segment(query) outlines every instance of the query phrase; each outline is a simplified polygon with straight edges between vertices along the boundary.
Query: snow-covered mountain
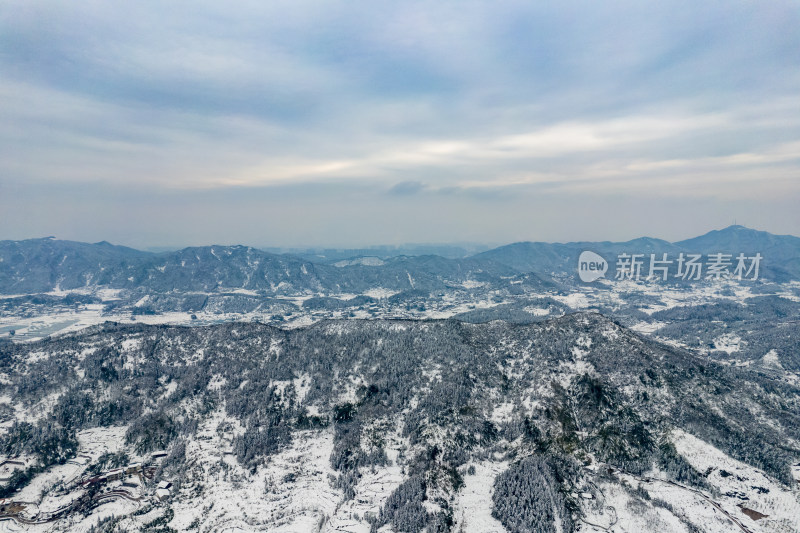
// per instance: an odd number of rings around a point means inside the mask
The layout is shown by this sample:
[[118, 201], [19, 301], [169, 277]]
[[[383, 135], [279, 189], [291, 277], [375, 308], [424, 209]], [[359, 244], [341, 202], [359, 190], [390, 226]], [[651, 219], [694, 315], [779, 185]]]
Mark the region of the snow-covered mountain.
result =
[[[733, 227], [677, 244], [646, 237], [625, 243], [519, 243], [467, 257], [346, 254], [340, 251], [319, 261], [240, 246], [207, 246], [153, 254], [104, 243], [90, 244], [44, 239], [0, 243], [0, 531], [135, 531], [566, 532], [577, 531], [800, 532], [800, 275], [798, 239]], [[620, 280], [577, 281], [576, 260], [583, 249], [602, 254], [610, 264], [619, 253], [762, 253], [762, 279]]]
[[[704, 255], [722, 253], [737, 255], [741, 253], [749, 256], [760, 252], [764, 259], [762, 278], [782, 282], [800, 279], [800, 238], [787, 235], [776, 235], [734, 224], [721, 230], [713, 230], [701, 236], [673, 243], [659, 239], [644, 237], [624, 242], [578, 242], [562, 243], [520, 242], [489, 250], [474, 256], [503, 264], [522, 272], [553, 273], [572, 272], [582, 251], [591, 250], [612, 261], [621, 253], [656, 254], [659, 258], [666, 254], [674, 260], [680, 253]], [[676, 265], [672, 264], [669, 272], [674, 273]]]
[[359, 293], [378, 287], [396, 291], [418, 290], [435, 291], [468, 283], [485, 283], [495, 287], [507, 287], [510, 279], [524, 275], [541, 277], [542, 285], [558, 280], [573, 279], [581, 251], [590, 250], [603, 255], [610, 263], [619, 253], [668, 254], [674, 258], [681, 252], [704, 254], [721, 253], [761, 253], [764, 258], [760, 273], [762, 279], [783, 282], [800, 279], [800, 238], [774, 235], [737, 225], [696, 238], [676, 243], [650, 238], [641, 238], [626, 242], [516, 243], [463, 258], [446, 258], [434, 255], [398, 256], [377, 260], [359, 256], [329, 264], [242, 246], [205, 246], [160, 253], [143, 252], [103, 242], [94, 244], [55, 240], [51, 238], [0, 242], [0, 294], [28, 294], [80, 289], [121, 289], [149, 294], [200, 291], [248, 290], [261, 292], [265, 296], [326, 292], [341, 293]]
[[367, 261], [355, 261], [337, 266], [312, 262], [289, 255], [271, 253], [245, 246], [208, 246], [187, 248], [172, 252], [149, 253], [103, 243], [90, 244], [44, 238], [21, 241], [0, 241], [0, 294], [26, 294], [79, 289], [122, 289], [150, 293], [205, 291], [221, 291], [239, 289], [258, 291], [270, 296], [316, 292], [361, 292], [378, 286], [398, 291], [417, 289], [434, 290], [471, 280], [496, 280], [516, 274], [513, 269], [487, 260], [474, 258], [448, 259], [437, 256], [397, 256], [375, 265]]
[[758, 366], [735, 367], [645, 338], [596, 313], [577, 313], [533, 324], [379, 320], [322, 321], [310, 327], [285, 330], [255, 323], [230, 323], [204, 327], [108, 325], [41, 342], [0, 344], [0, 393], [4, 432], [0, 440], [7, 480], [2, 496], [0, 528], [36, 531], [373, 531], [558, 532], [577, 531], [798, 532], [800, 509], [800, 390], [775, 371], [790, 360], [778, 352]]

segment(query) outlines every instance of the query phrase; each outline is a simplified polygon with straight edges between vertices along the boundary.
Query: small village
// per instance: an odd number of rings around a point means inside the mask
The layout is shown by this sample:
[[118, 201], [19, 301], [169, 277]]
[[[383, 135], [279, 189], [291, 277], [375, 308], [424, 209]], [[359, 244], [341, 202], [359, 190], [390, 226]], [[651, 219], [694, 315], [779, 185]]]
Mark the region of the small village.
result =
[[[55, 521], [75, 512], [88, 511], [102, 504], [121, 499], [136, 502], [164, 502], [172, 496], [172, 483], [168, 481], [152, 483], [161, 462], [168, 454], [164, 451], [154, 451], [149, 456], [149, 460], [145, 462], [135, 462], [99, 473], [86, 474], [92, 459], [89, 455], [79, 455], [67, 462], [66, 466], [73, 466], [71, 475], [63, 480], [60, 489], [48, 499], [53, 500], [55, 504], [38, 503], [22, 498], [11, 497], [0, 500], [0, 522], [10, 520], [25, 525], [43, 524]], [[30, 466], [28, 459], [17, 457], [0, 458], [0, 483], [6, 483], [14, 473]]]

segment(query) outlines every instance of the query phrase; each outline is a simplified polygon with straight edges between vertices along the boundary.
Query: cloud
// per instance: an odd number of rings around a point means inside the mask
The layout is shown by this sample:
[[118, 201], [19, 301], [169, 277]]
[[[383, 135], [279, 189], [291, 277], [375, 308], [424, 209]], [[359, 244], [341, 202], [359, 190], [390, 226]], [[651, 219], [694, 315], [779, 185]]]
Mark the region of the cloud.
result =
[[418, 181], [404, 181], [396, 184], [389, 189], [389, 193], [393, 195], [413, 195], [417, 194], [422, 191], [426, 188], [425, 184]]
[[[397, 205], [424, 201], [428, 206], [461, 205], [446, 212], [455, 219], [453, 233], [481, 199], [543, 194], [635, 194], [645, 203], [667, 193], [677, 198], [718, 192], [733, 202], [768, 193], [773, 197], [797, 198], [799, 116], [795, 98], [800, 90], [800, 32], [796, 31], [796, 4], [787, 0], [765, 4], [671, 0], [659, 3], [570, 1], [552, 5], [523, 2], [407, 2], [390, 6], [371, 2], [240, 1], [230, 6], [207, 1], [161, 3], [147, 0], [124, 6], [94, 2], [67, 5], [50, 1], [6, 5], [0, 15], [0, 185], [30, 191], [57, 185], [84, 191], [83, 209], [93, 209], [133, 190], [148, 191], [136, 201], [153, 206], [152, 217], [168, 220], [156, 198], [265, 189], [260, 198], [280, 196], [289, 189], [325, 192], [328, 202], [313, 206], [335, 220], [336, 214], [380, 197]], [[58, 199], [25, 195], [29, 207]], [[17, 226], [35, 225], [22, 210]], [[375, 228], [396, 231], [396, 221]], [[234, 234], [238, 225], [220, 222]], [[297, 213], [311, 209], [296, 201]], [[228, 219], [238, 215], [231, 201]]]

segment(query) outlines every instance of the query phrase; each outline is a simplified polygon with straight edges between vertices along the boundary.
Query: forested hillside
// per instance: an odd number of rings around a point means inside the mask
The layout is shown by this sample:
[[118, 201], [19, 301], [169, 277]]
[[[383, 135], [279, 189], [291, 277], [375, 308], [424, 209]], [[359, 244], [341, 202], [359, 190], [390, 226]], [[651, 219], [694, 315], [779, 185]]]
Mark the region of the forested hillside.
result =
[[[455, 321], [330, 321], [290, 331], [258, 324], [232, 323], [209, 327], [110, 325], [44, 342], [0, 345], [4, 426], [0, 453], [27, 458], [26, 468], [18, 470], [4, 488], [6, 498], [33, 482], [45, 495], [72, 501], [62, 527], [83, 523], [103, 508], [85, 487], [44, 483], [48, 472], [84, 453], [85, 435], [101, 428], [118, 428], [118, 440], [107, 447], [126, 456], [112, 464], [109, 456], [92, 457], [86, 468], [99, 472], [127, 461], [145, 461], [153, 451], [168, 451], [152, 482], [167, 480], [177, 488], [171, 500], [154, 503], [154, 509], [170, 509], [171, 528], [188, 527], [200, 506], [213, 504], [204, 532], [244, 511], [255, 530], [293, 523], [292, 512], [312, 517], [316, 527], [328, 530], [346, 518], [374, 531], [453, 531], [472, 520], [461, 499], [474, 488], [471, 479], [490, 467], [501, 471], [487, 480], [495, 488], [482, 501], [506, 531], [573, 531], [590, 521], [607, 486], [622, 487], [624, 479], [659, 478], [709, 495], [729, 510], [739, 503], [758, 507], [759, 494], [786, 495], [795, 482], [791, 468], [800, 458], [800, 389], [761, 373], [730, 367], [642, 338], [599, 314], [581, 313], [527, 326], [504, 323], [469, 324]], [[679, 444], [691, 435], [769, 480], [772, 488], [756, 483], [745, 493], [727, 492], [710, 470], [700, 468]], [[225, 479], [231, 495], [263, 484], [277, 471], [284, 472], [283, 489], [264, 487], [267, 512], [251, 501], [246, 512], [222, 498], [217, 479]], [[298, 511], [295, 491], [312, 482], [328, 487], [333, 508], [317, 502]], [[675, 507], [669, 512], [690, 530], [717, 530]], [[657, 514], [680, 502], [655, 507], [645, 487], [626, 495]], [[270, 490], [295, 494], [282, 504], [271, 501]], [[797, 508], [771, 511], [774, 524], [786, 526], [784, 514]], [[314, 464], [306, 447], [311, 442], [326, 455]], [[119, 515], [107, 526], [139, 523]], [[298, 471], [285, 462], [299, 453]], [[318, 470], [307, 473], [302, 465], [311, 461]]]

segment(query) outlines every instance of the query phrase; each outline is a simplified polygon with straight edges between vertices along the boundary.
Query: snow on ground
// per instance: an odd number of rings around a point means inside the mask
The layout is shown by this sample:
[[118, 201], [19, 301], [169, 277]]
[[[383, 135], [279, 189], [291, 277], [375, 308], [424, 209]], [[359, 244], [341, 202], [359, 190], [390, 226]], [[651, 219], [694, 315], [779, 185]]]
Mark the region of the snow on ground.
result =
[[[712, 485], [718, 488], [722, 495], [719, 502], [726, 511], [739, 519], [753, 531], [774, 532], [800, 532], [800, 493], [789, 490], [760, 471], [728, 456], [713, 446], [685, 432], [677, 430], [672, 434], [677, 451], [699, 472], [711, 471], [707, 478]], [[769, 516], [758, 521], [754, 521], [742, 513], [739, 504], [748, 508]]]
[[294, 319], [289, 322], [285, 323], [286, 327], [290, 329], [298, 328], [312, 325], [315, 321], [314, 318], [308, 315], [302, 315]]
[[248, 296], [259, 296], [258, 291], [241, 288], [226, 288], [220, 287], [218, 292], [223, 292], [229, 294], [236, 294]]
[[524, 311], [529, 313], [535, 316], [546, 316], [550, 314], [550, 310], [546, 308], [540, 308], [533, 306], [528, 306], [523, 308]]
[[498, 424], [511, 421], [513, 417], [512, 414], [513, 414], [514, 404], [513, 402], [504, 402], [497, 406], [493, 411], [491, 417], [491, 421]]
[[[23, 526], [11, 521], [0, 522], [0, 533], [22, 531], [34, 533], [91, 533], [100, 521], [111, 518], [130, 514], [136, 511], [140, 506], [139, 502], [122, 499], [113, 499], [99, 505], [88, 517], [78, 514], [73, 514], [67, 519], [45, 524]], [[136, 522], [137, 530], [141, 527], [142, 522]]]
[[377, 516], [384, 503], [389, 496], [404, 480], [401, 466], [385, 466], [379, 467], [361, 469], [362, 476], [355, 488], [356, 496], [338, 507], [335, 514], [326, 524], [322, 531], [324, 533], [344, 532], [351, 533], [369, 533], [370, 525], [364, 518], [369, 515]]
[[45, 315], [37, 315], [32, 317], [8, 316], [0, 316], [0, 335], [6, 336], [11, 329], [15, 331], [14, 341], [34, 341], [49, 336], [59, 335], [76, 332], [91, 326], [102, 324], [108, 321], [124, 323], [169, 324], [181, 324], [185, 325], [193, 323], [190, 313], [174, 312], [152, 315], [140, 315], [134, 321], [128, 313], [116, 315], [109, 315], [104, 313], [104, 306], [100, 304], [89, 304], [78, 310], [55, 311]]
[[13, 474], [16, 470], [23, 470], [35, 462], [33, 456], [24, 455], [11, 458], [0, 456], [0, 461], [4, 462], [0, 468], [0, 483], [5, 483]]
[[720, 336], [714, 339], [714, 345], [715, 349], [727, 352], [729, 354], [734, 353], [739, 351], [742, 340], [738, 335], [728, 333]]
[[605, 303], [609, 297], [614, 299], [617, 306], [624, 305], [630, 295], [638, 295], [650, 297], [657, 301], [640, 309], [644, 312], [651, 315], [656, 312], [682, 306], [699, 304], [722, 300], [727, 300], [740, 303], [753, 296], [751, 287], [732, 280], [723, 280], [711, 282], [702, 282], [687, 288], [683, 287], [671, 287], [659, 282], [638, 282], [625, 280], [607, 284], [607, 290], [590, 294], [596, 303]]
[[640, 322], [629, 327], [629, 329], [641, 333], [649, 334], [653, 333], [665, 325], [667, 323], [663, 322], [653, 321], [655, 322]]
[[132, 351], [138, 349], [142, 342], [142, 337], [130, 337], [122, 341], [121, 345], [122, 351]]
[[304, 302], [311, 298], [312, 298], [316, 295], [310, 294], [304, 294], [300, 295], [294, 295], [290, 296], [282, 295], [276, 295], [274, 296], [276, 300], [284, 300], [289, 302], [301, 309], [304, 303]]
[[46, 471], [38, 475], [33, 479], [19, 492], [14, 495], [14, 500], [22, 502], [32, 502], [37, 504], [41, 504], [43, 499], [47, 497], [47, 493], [54, 488], [55, 484], [66, 483], [75, 478], [84, 469], [83, 465], [67, 462], [66, 464], [53, 466]]
[[294, 379], [293, 382], [297, 397], [297, 402], [302, 403], [311, 387], [311, 378], [308, 373], [304, 373]]
[[584, 309], [590, 307], [591, 304], [589, 299], [586, 294], [579, 292], [574, 292], [565, 296], [559, 295], [553, 295], [552, 298], [568, 306], [573, 309]]
[[653, 337], [659, 342], [667, 345], [682, 349], [690, 350], [689, 346], [686, 343], [669, 338], [660, 336]]
[[589, 350], [591, 346], [591, 339], [582, 336], [576, 339], [576, 343], [572, 348], [572, 360], [562, 360], [559, 364], [559, 374], [555, 377], [563, 387], [568, 387], [574, 376], [585, 374], [593, 375], [595, 372], [595, 367], [584, 357], [589, 354]]
[[772, 349], [763, 356], [761, 361], [764, 366], [781, 369], [782, 367], [779, 356], [776, 350]]
[[[689, 533], [688, 527], [677, 517], [664, 508], [640, 502], [621, 486], [609, 483], [602, 483], [597, 487], [598, 499], [583, 500], [582, 507], [585, 516], [577, 522], [577, 531], [581, 533], [596, 533], [608, 531], [615, 533]], [[707, 533], [717, 532], [728, 533], [726, 529], [702, 530]]]
[[[32, 341], [48, 336], [70, 333], [104, 322], [189, 325], [206, 325], [232, 321], [249, 321], [272, 322], [276, 314], [271, 306], [244, 313], [220, 313], [210, 310], [195, 312], [167, 312], [151, 315], [131, 316], [130, 310], [109, 311], [104, 304], [88, 304], [76, 309], [54, 308], [45, 315], [28, 316], [24, 313], [0, 315], [0, 337], [9, 337], [12, 330], [16, 341]], [[599, 308], [619, 309], [630, 305], [630, 298], [645, 298], [646, 303], [636, 307], [649, 314], [663, 309], [726, 300], [742, 303], [754, 295], [751, 288], [733, 281], [709, 282], [704, 281], [690, 287], [676, 287], [656, 282], [611, 281], [601, 280], [597, 285], [582, 288], [566, 295], [555, 295], [550, 292], [537, 295], [551, 297], [577, 310]], [[402, 306], [387, 306], [387, 299], [399, 291], [378, 287], [363, 293], [381, 301], [376, 305], [351, 310], [348, 315], [357, 318], [403, 318], [442, 319], [474, 309], [485, 309], [504, 303], [514, 302], [514, 298], [497, 301], [498, 292], [487, 290], [482, 296], [466, 295], [459, 291], [447, 292], [427, 303], [425, 310], [410, 310]], [[284, 317], [283, 327], [293, 328], [307, 326], [321, 319], [343, 317], [343, 311], [307, 312], [302, 310], [303, 301], [320, 294], [303, 293], [291, 295], [276, 295], [274, 299], [286, 301], [298, 307], [297, 312]], [[82, 289], [73, 291], [58, 291], [52, 295], [63, 296], [70, 293], [99, 295], [106, 302], [126, 295], [125, 291]], [[792, 283], [775, 287], [775, 293], [799, 301]], [[230, 288], [220, 292], [196, 294], [237, 294], [254, 297], [261, 294], [239, 288]], [[547, 316], [548, 310], [530, 306], [526, 311], [536, 316]], [[474, 281], [467, 281], [464, 285], [467, 290], [486, 289]], [[354, 294], [341, 293], [324, 295], [346, 300], [354, 298]], [[647, 334], [652, 326], [643, 323], [636, 326], [637, 330]], [[535, 296], [527, 293], [526, 298]]]
[[333, 264], [333, 266], [341, 268], [351, 266], [381, 266], [385, 264], [383, 260], [378, 257], [372, 256], [365, 256], [362, 257], [339, 261]]
[[505, 533], [506, 531], [502, 524], [491, 515], [493, 503], [492, 497], [495, 478], [509, 467], [507, 462], [498, 463], [485, 461], [473, 465], [475, 469], [474, 474], [468, 474], [464, 476], [464, 485], [458, 495], [458, 499], [456, 503], [454, 516], [456, 523], [453, 530], [465, 533]]
[[[672, 513], [675, 518], [680, 517], [692, 523], [704, 533], [733, 533], [740, 530], [737, 525], [721, 512], [700, 494], [662, 481], [653, 480], [648, 482], [641, 482], [637, 485], [646, 490], [652, 499], [660, 502], [664, 502], [672, 508]], [[738, 508], [725, 510], [736, 518], [748, 519]], [[635, 515], [622, 517], [620, 521], [626, 524], [636, 525]], [[671, 529], [651, 528], [644, 531], [681, 531], [681, 529]], [[636, 481], [630, 481], [633, 487], [637, 486]], [[628, 531], [637, 531], [634, 527]]]
[[340, 336], [347, 333], [348, 331], [349, 324], [341, 322], [337, 322], [333, 323], [327, 324], [326, 325], [323, 330], [326, 335], [333, 335]]
[[786, 289], [776, 294], [779, 296], [786, 299], [796, 302], [800, 302], [800, 295], [797, 291], [800, 287], [800, 282], [796, 281], [791, 281], [784, 286]]
[[378, 300], [388, 298], [394, 295], [399, 293], [399, 291], [392, 290], [387, 288], [377, 287], [364, 292], [364, 295]]
[[14, 410], [14, 416], [9, 418], [0, 424], [0, 428], [6, 428], [11, 426], [16, 422], [26, 422], [35, 424], [50, 413], [60, 396], [60, 392], [55, 392], [42, 398], [32, 406], [24, 406], [20, 402], [9, 404]]
[[84, 491], [74, 491], [67, 494], [58, 496], [49, 496], [43, 499], [43, 500], [38, 507], [40, 513], [52, 513], [70, 506], [72, 502], [78, 499], [83, 495]]
[[93, 287], [85, 287], [63, 290], [57, 287], [51, 291], [44, 293], [49, 296], [60, 297], [64, 297], [71, 294], [82, 295], [91, 295], [99, 298], [104, 301], [116, 300], [129, 291], [126, 289], [97, 288]]
[[78, 432], [76, 436], [79, 444], [78, 456], [84, 456], [89, 457], [92, 462], [96, 461], [99, 457], [106, 453], [115, 453], [121, 450], [124, 444], [127, 426], [108, 426], [88, 429]]
[[[708, 472], [707, 479], [715, 488], [714, 492], [699, 490], [672, 482], [658, 472], [642, 477], [617, 472], [621, 483], [601, 483], [595, 486], [597, 499], [582, 499], [583, 514], [578, 531], [598, 533], [602, 531], [641, 533], [648, 532], [689, 531], [689, 522], [698, 531], [710, 533], [723, 533], [748, 531], [752, 533], [797, 533], [800, 529], [800, 493], [786, 488], [756, 469], [729, 457], [714, 447], [687, 433], [677, 430], [672, 433], [676, 448], [694, 468], [703, 473]], [[767, 515], [756, 521], [744, 512], [743, 508]], [[643, 500], [633, 494], [632, 490], [645, 491], [650, 499]]]
[[329, 460], [333, 447], [333, 432], [328, 430], [297, 432], [290, 447], [271, 457], [268, 464], [259, 467], [253, 475], [245, 471], [230, 453], [230, 444], [221, 440], [216, 431], [217, 425], [228, 418], [220, 410], [203, 423], [196, 436], [187, 446], [188, 469], [197, 473], [194, 479], [207, 480], [207, 484], [184, 484], [172, 503], [176, 516], [169, 525], [183, 532], [198, 518], [202, 524], [201, 531], [262, 531], [285, 532], [303, 533], [316, 530], [317, 526], [334, 514], [342, 492], [331, 487], [329, 477], [335, 475]]
[[458, 314], [481, 309], [487, 309], [501, 305], [508, 302], [502, 301], [496, 301], [488, 295], [484, 299], [476, 300], [461, 301], [457, 302], [446, 297], [444, 298], [445, 304], [438, 309], [431, 308], [420, 314], [415, 316], [415, 318], [434, 319], [446, 319]]

